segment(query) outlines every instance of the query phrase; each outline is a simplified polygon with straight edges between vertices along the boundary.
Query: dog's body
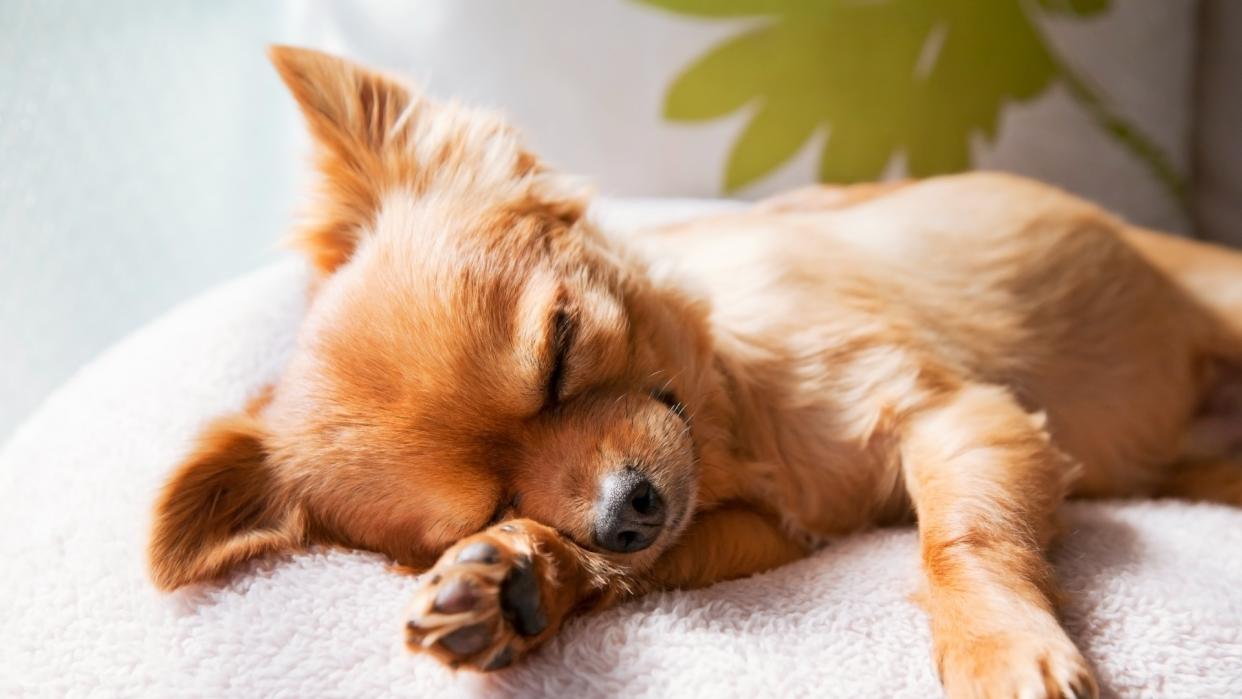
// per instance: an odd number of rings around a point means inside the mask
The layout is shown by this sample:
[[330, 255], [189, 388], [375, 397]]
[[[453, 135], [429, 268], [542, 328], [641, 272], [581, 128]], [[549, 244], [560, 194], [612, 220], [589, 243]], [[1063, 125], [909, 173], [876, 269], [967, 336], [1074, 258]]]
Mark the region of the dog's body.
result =
[[1229, 457], [1237, 442], [1228, 367], [1242, 358], [1242, 255], [1141, 231], [1055, 189], [1009, 176], [977, 174], [908, 183], [808, 189], [738, 212], [645, 232], [623, 246], [596, 231], [583, 216], [584, 201], [489, 118], [428, 102], [391, 80], [315, 53], [277, 48], [272, 57], [301, 103], [321, 148], [326, 201], [301, 239], [323, 274], [287, 375], [244, 413], [216, 423], [168, 486], [158, 506], [151, 565], [163, 588], [217, 576], [254, 555], [322, 542], [372, 549], [416, 569], [438, 561], [415, 596], [409, 642], [457, 665], [500, 668], [555, 633], [568, 614], [649, 589], [705, 585], [771, 568], [804, 555], [826, 536], [918, 516], [928, 585], [920, 597], [930, 614], [941, 676], [953, 696], [1087, 696], [1095, 692], [1089, 668], [1054, 617], [1055, 588], [1043, 552], [1053, 535], [1056, 505], [1070, 492], [1093, 496], [1171, 494], [1242, 503], [1242, 464]]

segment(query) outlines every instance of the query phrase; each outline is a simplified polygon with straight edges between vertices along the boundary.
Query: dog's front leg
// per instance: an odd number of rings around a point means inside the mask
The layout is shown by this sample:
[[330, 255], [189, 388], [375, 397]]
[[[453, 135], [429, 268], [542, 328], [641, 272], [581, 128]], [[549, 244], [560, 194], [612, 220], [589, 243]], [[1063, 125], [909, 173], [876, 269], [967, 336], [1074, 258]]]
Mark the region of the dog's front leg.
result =
[[435, 566], [423, 574], [408, 614], [407, 643], [411, 650], [428, 652], [451, 666], [480, 670], [493, 670], [505, 667], [555, 634], [566, 617], [576, 609], [607, 604], [629, 591], [627, 578], [609, 566], [606, 560], [582, 549], [551, 528], [528, 519], [508, 520], [460, 541], [443, 554]]
[[652, 568], [640, 578], [644, 589], [693, 589], [766, 571], [807, 556], [807, 548], [789, 536], [772, 516], [738, 503], [699, 513], [678, 542], [658, 560]]
[[1054, 580], [1043, 550], [1053, 535], [1055, 512], [1073, 472], [1073, 464], [1050, 444], [1041, 416], [1028, 415], [1003, 388], [976, 385], [965, 387], [942, 402], [913, 416], [903, 432], [902, 455], [906, 480], [916, 506], [927, 587], [921, 599], [929, 613], [938, 669], [948, 697], [1095, 697], [1098, 692], [1086, 661], [1058, 623], [1054, 609]]
[[764, 571], [804, 556], [807, 550], [789, 537], [770, 516], [737, 505], [702, 512], [682, 535], [680, 540], [648, 569], [638, 572], [624, 569], [580, 547], [544, 525], [525, 519], [507, 521], [453, 545], [422, 578], [412, 605], [407, 628], [407, 643], [412, 650], [428, 652], [453, 666], [487, 671], [504, 667], [553, 636], [570, 613], [608, 606], [633, 594], [657, 589], [695, 588]]

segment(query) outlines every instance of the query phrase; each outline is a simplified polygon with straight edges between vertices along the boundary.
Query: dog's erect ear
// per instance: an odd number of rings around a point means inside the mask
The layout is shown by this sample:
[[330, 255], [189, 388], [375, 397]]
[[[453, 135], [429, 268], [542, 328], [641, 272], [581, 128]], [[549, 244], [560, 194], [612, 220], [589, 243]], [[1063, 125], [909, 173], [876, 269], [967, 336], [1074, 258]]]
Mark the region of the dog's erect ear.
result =
[[345, 156], [356, 157], [365, 153], [382, 149], [394, 126], [410, 104], [412, 90], [396, 81], [337, 57], [312, 50], [285, 46], [274, 46], [269, 49], [270, 60], [294, 96], [306, 119], [311, 132], [320, 144]]
[[263, 443], [263, 430], [255, 418], [245, 413], [216, 420], [199, 436], [196, 450], [180, 465], [164, 488], [156, 504], [154, 525], [148, 551], [151, 577], [160, 589], [171, 590], [186, 584], [218, 578], [237, 565], [256, 556], [298, 548], [306, 542], [306, 523], [304, 512], [283, 493], [268, 462]]
[[393, 179], [410, 173], [400, 172], [400, 160], [391, 157], [391, 149], [403, 147], [406, 134], [401, 122], [412, 118], [414, 92], [394, 79], [318, 51], [284, 46], [272, 46], [268, 56], [299, 105], [319, 151], [318, 166], [323, 178], [323, 201], [312, 222], [293, 241], [296, 246], [304, 249], [318, 269], [329, 273], [350, 257], [363, 230], [372, 220], [380, 196]]
[[270, 58], [300, 106], [319, 151], [318, 168], [322, 177], [320, 206], [313, 211], [307, 226], [295, 236], [293, 243], [307, 252], [318, 270], [328, 274], [347, 261], [375, 221], [381, 197], [400, 190], [418, 196], [435, 187], [454, 187], [468, 192], [467, 200], [484, 195], [508, 198], [514, 208], [527, 212], [541, 212], [568, 225], [580, 219], [587, 205], [582, 187], [559, 177], [523, 147], [515, 131], [493, 114], [452, 104], [440, 105], [399, 81], [333, 56], [306, 49], [276, 46], [269, 50]]

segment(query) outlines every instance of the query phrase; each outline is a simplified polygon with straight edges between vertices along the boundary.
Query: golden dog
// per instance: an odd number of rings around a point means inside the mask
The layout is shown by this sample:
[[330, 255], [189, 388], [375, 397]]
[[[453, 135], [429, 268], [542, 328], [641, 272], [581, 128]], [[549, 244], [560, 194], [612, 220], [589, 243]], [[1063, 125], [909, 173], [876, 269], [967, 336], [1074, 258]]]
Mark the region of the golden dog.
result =
[[159, 498], [149, 554], [153, 580], [164, 589], [221, 576], [251, 557], [321, 544], [375, 550], [412, 569], [425, 569], [408, 622], [408, 644], [457, 666], [488, 670], [508, 665], [555, 634], [569, 615], [654, 589], [701, 586], [762, 571], [806, 555], [822, 537], [915, 518], [919, 526], [935, 660], [949, 696], [1087, 697], [1097, 693], [1090, 667], [1056, 620], [1054, 574], [1044, 556], [1063, 497], [1164, 494], [1242, 503], [1242, 471], [1231, 366], [1242, 359], [1242, 255], [1141, 230], [1057, 189], [1007, 175], [969, 174], [919, 182], [808, 189], [730, 213], [612, 241], [585, 218], [586, 194], [531, 154], [507, 126], [487, 114], [432, 101], [401, 82], [316, 52], [278, 47], [270, 56], [304, 112], [319, 151], [320, 203], [295, 239], [319, 272], [295, 352], [281, 378], [243, 411], [212, 423]]

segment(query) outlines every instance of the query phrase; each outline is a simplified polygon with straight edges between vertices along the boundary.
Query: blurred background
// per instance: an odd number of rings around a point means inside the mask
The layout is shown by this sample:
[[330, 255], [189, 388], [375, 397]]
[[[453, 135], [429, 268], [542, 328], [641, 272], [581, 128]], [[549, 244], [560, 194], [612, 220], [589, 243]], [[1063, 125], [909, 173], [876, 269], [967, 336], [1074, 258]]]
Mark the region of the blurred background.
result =
[[1242, 244], [1242, 32], [1242, 2], [1223, 0], [457, 0], [330, 2], [0, 0], [0, 332], [0, 440], [49, 393], [107, 346], [189, 296], [273, 260], [308, 181], [305, 137], [286, 93], [265, 61], [264, 47], [273, 42], [309, 45], [413, 77], [433, 94], [493, 106], [506, 112], [550, 162], [593, 179], [602, 194], [617, 197], [754, 197], [813, 181], [844, 182], [989, 168], [1023, 173], [1062, 185], [1150, 227]]

